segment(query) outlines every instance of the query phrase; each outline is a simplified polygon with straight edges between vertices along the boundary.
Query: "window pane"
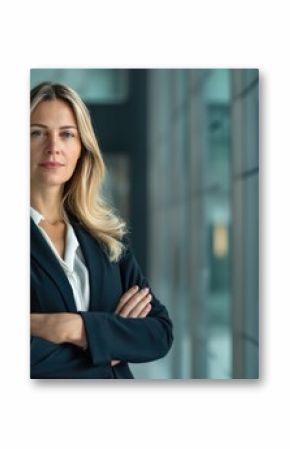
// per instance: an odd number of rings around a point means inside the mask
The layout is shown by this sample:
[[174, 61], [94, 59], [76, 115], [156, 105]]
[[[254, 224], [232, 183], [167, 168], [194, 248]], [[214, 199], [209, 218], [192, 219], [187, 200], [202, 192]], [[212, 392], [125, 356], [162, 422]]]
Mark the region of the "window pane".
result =
[[87, 103], [114, 103], [125, 102], [128, 97], [128, 70], [124, 69], [31, 69], [31, 88], [44, 81], [60, 82], [68, 85], [77, 91], [81, 98]]

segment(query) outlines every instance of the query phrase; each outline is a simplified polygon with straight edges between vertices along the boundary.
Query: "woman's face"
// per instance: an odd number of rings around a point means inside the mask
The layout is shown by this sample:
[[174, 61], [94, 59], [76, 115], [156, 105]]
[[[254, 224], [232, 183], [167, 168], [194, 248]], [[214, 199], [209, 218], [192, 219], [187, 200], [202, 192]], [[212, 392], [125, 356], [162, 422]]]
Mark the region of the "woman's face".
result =
[[30, 165], [31, 183], [36, 187], [61, 186], [71, 178], [81, 153], [81, 141], [74, 114], [70, 106], [64, 101], [58, 99], [40, 102], [31, 115], [30, 143], [31, 147]]

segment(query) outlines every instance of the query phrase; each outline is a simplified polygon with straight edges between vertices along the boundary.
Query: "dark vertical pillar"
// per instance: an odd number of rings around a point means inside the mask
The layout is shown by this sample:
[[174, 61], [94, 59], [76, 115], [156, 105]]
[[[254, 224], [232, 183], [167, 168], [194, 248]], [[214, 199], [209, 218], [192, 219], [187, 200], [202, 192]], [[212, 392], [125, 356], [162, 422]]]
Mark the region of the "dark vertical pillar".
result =
[[130, 223], [132, 230], [132, 244], [137, 257], [145, 275], [147, 275], [147, 253], [146, 255], [148, 233], [147, 218], [148, 211], [147, 190], [147, 70], [143, 69], [133, 69], [129, 71], [130, 88], [129, 109], [130, 122], [127, 130], [130, 134], [130, 159], [131, 163], [130, 202], [130, 211], [131, 209]]

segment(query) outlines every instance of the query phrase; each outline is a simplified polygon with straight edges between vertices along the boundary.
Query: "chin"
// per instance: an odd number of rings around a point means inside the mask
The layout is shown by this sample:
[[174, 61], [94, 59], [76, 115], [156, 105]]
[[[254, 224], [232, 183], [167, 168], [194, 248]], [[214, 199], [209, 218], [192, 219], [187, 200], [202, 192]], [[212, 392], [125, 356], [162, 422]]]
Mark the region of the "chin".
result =
[[61, 186], [65, 184], [66, 180], [62, 178], [59, 178], [51, 176], [46, 176], [48, 177], [41, 177], [43, 178], [39, 180], [39, 184], [40, 184], [43, 186], [51, 187], [56, 186]]

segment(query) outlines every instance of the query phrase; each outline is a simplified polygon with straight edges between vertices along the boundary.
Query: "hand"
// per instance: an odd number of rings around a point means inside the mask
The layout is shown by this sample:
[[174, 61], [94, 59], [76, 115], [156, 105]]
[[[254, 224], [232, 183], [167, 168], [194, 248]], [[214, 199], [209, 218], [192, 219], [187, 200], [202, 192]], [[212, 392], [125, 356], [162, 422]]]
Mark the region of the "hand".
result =
[[[139, 286], [135, 286], [130, 289], [123, 295], [121, 297], [117, 307], [115, 313], [123, 317], [139, 318], [143, 318], [147, 316], [151, 309], [151, 305], [148, 303], [152, 300], [152, 295], [147, 293], [150, 290], [143, 289], [139, 291]], [[112, 360], [110, 365], [114, 366], [121, 361], [116, 360]]]
[[149, 304], [152, 298], [152, 294], [149, 294], [149, 289], [147, 288], [139, 290], [139, 286], [135, 286], [130, 289], [123, 295], [121, 297], [117, 307], [115, 313], [123, 317], [140, 318], [147, 316], [151, 309], [151, 305]]
[[40, 337], [56, 344], [71, 343], [83, 348], [87, 345], [86, 336], [83, 321], [80, 315], [73, 313], [32, 313], [30, 316], [31, 332], [31, 336]]

